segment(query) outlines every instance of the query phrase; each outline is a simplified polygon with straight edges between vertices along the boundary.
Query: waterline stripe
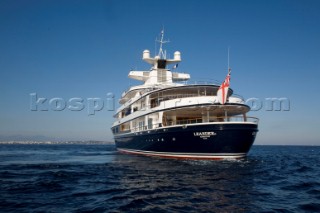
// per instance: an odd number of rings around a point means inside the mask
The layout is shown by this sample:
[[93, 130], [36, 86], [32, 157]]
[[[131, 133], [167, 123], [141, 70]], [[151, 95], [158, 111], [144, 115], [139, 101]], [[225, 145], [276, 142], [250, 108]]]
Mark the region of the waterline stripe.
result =
[[124, 149], [118, 148], [117, 150], [122, 153], [137, 154], [149, 156], [153, 156], [170, 158], [185, 159], [199, 159], [206, 160], [229, 159], [233, 159], [242, 158], [246, 156], [246, 153], [225, 153], [217, 154], [197, 153], [180, 153], [162, 152], [144, 151], [140, 150]]

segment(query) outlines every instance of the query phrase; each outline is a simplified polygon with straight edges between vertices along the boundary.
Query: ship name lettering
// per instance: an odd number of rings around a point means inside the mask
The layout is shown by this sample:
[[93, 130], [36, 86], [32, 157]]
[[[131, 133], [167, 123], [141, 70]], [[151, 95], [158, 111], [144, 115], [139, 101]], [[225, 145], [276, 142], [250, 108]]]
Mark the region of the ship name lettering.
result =
[[194, 136], [213, 136], [217, 134], [214, 132], [194, 132]]

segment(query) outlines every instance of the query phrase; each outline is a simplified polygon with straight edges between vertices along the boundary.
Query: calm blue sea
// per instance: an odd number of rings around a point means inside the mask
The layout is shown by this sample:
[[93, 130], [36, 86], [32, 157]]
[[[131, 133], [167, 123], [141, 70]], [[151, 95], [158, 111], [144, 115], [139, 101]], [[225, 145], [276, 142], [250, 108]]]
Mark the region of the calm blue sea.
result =
[[130, 155], [118, 154], [113, 145], [2, 145], [0, 147], [0, 212], [187, 212], [313, 212], [320, 212], [320, 147], [290, 146], [253, 146], [247, 158], [242, 160], [206, 161], [189, 161], [173, 160]]

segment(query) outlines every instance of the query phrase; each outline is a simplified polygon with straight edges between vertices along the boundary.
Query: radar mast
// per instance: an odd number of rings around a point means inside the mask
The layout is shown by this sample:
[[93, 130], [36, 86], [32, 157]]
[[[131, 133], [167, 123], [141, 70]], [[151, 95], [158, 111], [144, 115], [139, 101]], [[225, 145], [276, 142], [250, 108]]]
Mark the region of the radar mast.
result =
[[161, 33], [160, 40], [156, 39], [156, 41], [160, 43], [159, 51], [158, 56], [160, 59], [166, 59], [166, 52], [167, 51], [163, 50], [162, 46], [163, 48], [163, 44], [170, 42], [169, 40], [164, 40], [164, 29], [162, 29]]

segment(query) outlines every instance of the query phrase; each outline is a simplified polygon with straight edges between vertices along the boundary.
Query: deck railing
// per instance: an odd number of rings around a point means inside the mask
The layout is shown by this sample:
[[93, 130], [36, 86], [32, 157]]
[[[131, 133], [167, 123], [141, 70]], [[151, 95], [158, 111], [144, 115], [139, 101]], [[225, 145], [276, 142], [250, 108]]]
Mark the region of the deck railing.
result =
[[186, 85], [221, 85], [222, 82], [217, 80], [211, 79], [207, 80], [209, 79], [200, 80], [202, 79], [198, 80], [184, 81], [182, 83]]
[[[164, 101], [176, 99], [186, 98], [195, 97], [212, 96], [216, 96], [216, 94], [211, 92], [209, 94], [209, 92], [206, 94], [184, 94], [168, 95], [164, 95], [157, 97], [153, 103], [151, 104], [151, 108], [153, 108], [159, 106], [162, 101]], [[242, 102], [244, 102], [245, 101], [243, 97], [239, 95], [235, 94], [234, 94], [228, 98], [237, 98]]]
[[182, 125], [190, 124], [203, 123], [207, 123], [226, 122], [236, 122], [253, 123], [258, 124], [259, 120], [258, 118], [254, 117], [235, 116], [231, 116], [225, 117], [217, 117], [213, 119], [209, 119], [209, 121], [205, 119], [200, 118], [194, 119], [187, 119], [179, 120], [175, 122], [166, 122], [168, 123], [164, 126]]
[[152, 125], [152, 128], [149, 127], [151, 126], [144, 126], [136, 127], [131, 129], [131, 132], [136, 132], [148, 130], [157, 129], [163, 127], [168, 127], [178, 125], [187, 125], [191, 124], [208, 123], [217, 123], [221, 122], [238, 123], [251, 123], [258, 124], [259, 120], [258, 118], [249, 116], [248, 117], [240, 116], [230, 116], [226, 117], [216, 117], [215, 119], [211, 119], [208, 121], [205, 119], [198, 118], [196, 119], [187, 119], [179, 120], [175, 122], [168, 122], [164, 125], [160, 124], [161, 123]]

